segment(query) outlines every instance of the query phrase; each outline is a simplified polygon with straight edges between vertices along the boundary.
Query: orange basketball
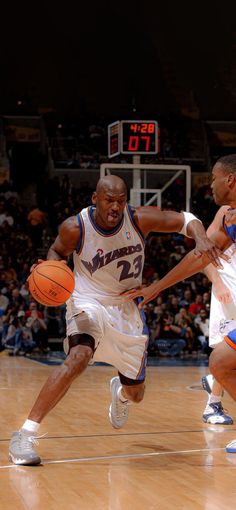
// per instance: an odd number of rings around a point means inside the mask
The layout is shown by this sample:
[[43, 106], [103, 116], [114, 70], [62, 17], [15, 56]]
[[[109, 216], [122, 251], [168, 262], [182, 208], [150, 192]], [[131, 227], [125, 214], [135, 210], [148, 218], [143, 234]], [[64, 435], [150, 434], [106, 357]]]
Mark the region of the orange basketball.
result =
[[47, 260], [37, 265], [28, 278], [30, 293], [36, 301], [46, 306], [58, 306], [66, 302], [69, 298], [74, 289], [75, 282], [73, 273], [65, 263], [61, 261]]

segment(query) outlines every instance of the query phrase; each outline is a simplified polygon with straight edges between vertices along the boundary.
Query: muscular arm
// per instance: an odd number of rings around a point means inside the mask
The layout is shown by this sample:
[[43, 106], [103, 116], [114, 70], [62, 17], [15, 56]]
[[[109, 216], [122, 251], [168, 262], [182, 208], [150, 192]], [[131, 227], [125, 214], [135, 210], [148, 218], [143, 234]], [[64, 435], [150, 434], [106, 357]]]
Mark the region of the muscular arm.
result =
[[[145, 236], [151, 232], [181, 232], [184, 225], [184, 214], [173, 211], [162, 211], [154, 207], [141, 207], [135, 210], [135, 217], [140, 228]], [[227, 258], [215, 244], [207, 237], [205, 229], [201, 221], [196, 218], [190, 221], [187, 226], [187, 235], [195, 240], [196, 245], [195, 252], [195, 256], [201, 257], [204, 253], [209, 257], [209, 261], [213, 263], [217, 267], [223, 267], [219, 259], [220, 255], [223, 259], [227, 260]]]
[[[142, 207], [136, 208], [135, 213], [135, 218], [140, 228], [146, 237], [150, 232], [180, 232], [184, 224], [184, 217], [183, 213], [172, 211], [163, 211], [156, 207], [146, 207]], [[192, 223], [201, 225], [200, 229], [206, 237], [206, 233], [201, 221], [196, 218]], [[194, 233], [194, 226], [190, 224], [188, 226], [188, 233], [191, 238]]]
[[[140, 308], [146, 303], [153, 299], [162, 291], [167, 288], [168, 288], [202, 270], [209, 262], [209, 256], [205, 253], [201, 258], [197, 258], [193, 249], [164, 277], [160, 280], [147, 287], [137, 290], [129, 291], [125, 293], [127, 301], [143, 295], [143, 300], [139, 306]], [[217, 247], [224, 251], [231, 243], [231, 241], [223, 229], [223, 227], [211, 236], [212, 241], [216, 244]]]
[[[232, 302], [232, 297], [230, 291], [223, 281], [218, 270], [214, 266], [213, 264], [210, 264], [205, 267], [203, 271], [211, 282], [213, 283], [212, 289], [217, 299], [221, 302], [225, 304]], [[207, 230], [207, 235], [211, 236], [214, 232], [221, 228], [224, 216], [228, 210], [229, 206], [221, 206], [217, 212], [214, 219], [210, 225]]]
[[53, 243], [50, 247], [48, 251], [47, 258], [49, 260], [57, 260], [66, 259], [74, 250], [78, 244], [80, 237], [80, 228], [78, 224], [76, 216], [72, 216], [67, 219], [61, 224], [58, 235]]

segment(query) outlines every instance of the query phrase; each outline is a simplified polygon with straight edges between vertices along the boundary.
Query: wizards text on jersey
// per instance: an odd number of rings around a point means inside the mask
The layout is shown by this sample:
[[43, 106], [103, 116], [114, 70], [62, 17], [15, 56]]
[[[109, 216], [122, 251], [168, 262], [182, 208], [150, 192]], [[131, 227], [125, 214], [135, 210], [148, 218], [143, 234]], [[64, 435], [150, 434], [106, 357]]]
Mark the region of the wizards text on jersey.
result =
[[136, 246], [133, 245], [124, 247], [110, 251], [109, 252], [102, 255], [98, 253], [93, 257], [91, 261], [80, 260], [92, 276], [98, 269], [103, 267], [109, 264], [113, 261], [128, 255], [131, 255], [135, 253], [140, 252], [143, 250], [142, 246], [139, 242]]

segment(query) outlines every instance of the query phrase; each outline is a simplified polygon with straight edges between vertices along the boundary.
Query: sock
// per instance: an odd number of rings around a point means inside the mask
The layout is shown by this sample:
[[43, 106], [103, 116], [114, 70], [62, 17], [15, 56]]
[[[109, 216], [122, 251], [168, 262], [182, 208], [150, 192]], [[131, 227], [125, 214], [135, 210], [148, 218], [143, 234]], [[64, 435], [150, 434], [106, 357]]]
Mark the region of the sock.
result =
[[217, 403], [221, 401], [221, 396], [218, 396], [211, 394], [210, 393], [207, 404], [209, 405], [209, 404], [213, 403]]
[[21, 428], [26, 430], [30, 432], [37, 432], [39, 428], [40, 424], [34, 421], [27, 419], [24, 423], [22, 427]]
[[211, 407], [210, 408], [210, 404], [214, 403], [218, 403], [221, 402], [221, 396], [217, 396], [210, 394], [208, 400], [203, 414], [211, 414], [213, 411]]
[[121, 401], [122, 402], [126, 402], [129, 400], [123, 396], [122, 391], [122, 386], [120, 386], [117, 393], [118, 397]]

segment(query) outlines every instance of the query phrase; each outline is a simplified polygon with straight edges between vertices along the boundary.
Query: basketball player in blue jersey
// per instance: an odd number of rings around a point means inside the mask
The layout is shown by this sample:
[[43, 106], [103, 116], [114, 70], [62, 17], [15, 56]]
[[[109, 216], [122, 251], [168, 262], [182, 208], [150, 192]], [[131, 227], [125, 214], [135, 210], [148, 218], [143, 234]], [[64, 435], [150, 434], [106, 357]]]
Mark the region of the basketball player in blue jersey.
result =
[[9, 458], [16, 464], [33, 465], [42, 461], [34, 449], [38, 428], [43, 419], [63, 397], [76, 377], [80, 375], [91, 361], [102, 361], [112, 365], [118, 370], [118, 376], [111, 380], [111, 403], [109, 411], [110, 420], [113, 427], [120, 428], [126, 423], [128, 416], [128, 406], [130, 402], [138, 403], [143, 399], [145, 386], [145, 373], [148, 337], [145, 333], [143, 316], [135, 302], [124, 302], [123, 293], [130, 289], [141, 285], [144, 260], [145, 237], [151, 232], [180, 232], [195, 239], [197, 256], [204, 256], [218, 266], [221, 252], [207, 237], [202, 222], [190, 213], [179, 213], [172, 211], [162, 211], [153, 207], [142, 207], [135, 209], [127, 205], [127, 189], [123, 180], [114, 175], [101, 178], [92, 197], [93, 205], [83, 210], [76, 216], [70, 217], [61, 224], [57, 238], [48, 251], [48, 260], [66, 260], [69, 255], [73, 253], [75, 284], [75, 290], [67, 303], [66, 322], [67, 326], [66, 359], [64, 364], [54, 370], [41, 390], [27, 419], [20, 430], [13, 434], [10, 444]]
[[[212, 172], [212, 182], [211, 186], [215, 202], [219, 205], [228, 205], [229, 207], [223, 218], [222, 222], [210, 237], [216, 244], [220, 248], [224, 251], [236, 243], [236, 153], [219, 159], [214, 166]], [[223, 336], [224, 341], [218, 343], [212, 352], [209, 359], [209, 365], [210, 371], [218, 382], [231, 396], [236, 402], [236, 315], [233, 320], [226, 320], [220, 331]], [[161, 291], [190, 276], [202, 270], [209, 262], [208, 255], [204, 255], [197, 259], [193, 251], [191, 251], [166, 276], [159, 281], [145, 288], [130, 291], [126, 293], [126, 300], [133, 299], [139, 296], [143, 296], [143, 300], [139, 305], [140, 309], [148, 302], [156, 297]], [[234, 440], [226, 446], [226, 451], [232, 453], [236, 453], [236, 440]], [[236, 253], [233, 253], [232, 257], [236, 257]]]

